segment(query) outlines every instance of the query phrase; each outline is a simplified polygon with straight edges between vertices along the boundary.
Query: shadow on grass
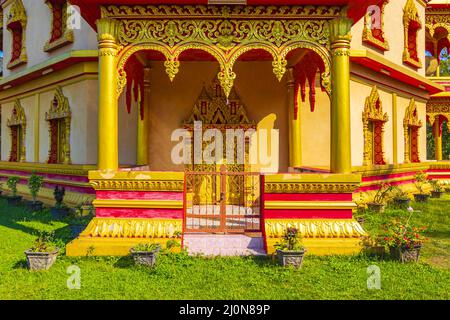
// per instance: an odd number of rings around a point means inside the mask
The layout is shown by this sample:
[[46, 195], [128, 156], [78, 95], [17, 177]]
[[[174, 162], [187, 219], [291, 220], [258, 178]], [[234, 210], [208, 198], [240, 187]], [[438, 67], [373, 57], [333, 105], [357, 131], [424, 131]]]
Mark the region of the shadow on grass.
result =
[[13, 265], [13, 269], [28, 269], [28, 267], [26, 259], [23, 259], [18, 261]]
[[120, 257], [113, 265], [115, 268], [119, 268], [124, 269], [130, 268], [135, 266], [133, 258], [130, 256], [122, 256], [124, 257]]

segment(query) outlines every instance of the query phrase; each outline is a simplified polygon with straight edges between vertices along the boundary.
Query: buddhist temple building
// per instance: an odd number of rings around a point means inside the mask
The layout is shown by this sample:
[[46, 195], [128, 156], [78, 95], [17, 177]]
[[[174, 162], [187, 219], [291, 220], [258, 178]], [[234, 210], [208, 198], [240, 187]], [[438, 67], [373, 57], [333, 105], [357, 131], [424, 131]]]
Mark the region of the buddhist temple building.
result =
[[[361, 250], [361, 238], [367, 233], [353, 217], [358, 196], [369, 200], [384, 181], [413, 192], [415, 175], [421, 171], [444, 181], [450, 180], [449, 154], [443, 154], [442, 130], [450, 130], [450, 78], [440, 74], [441, 53], [450, 49], [450, 5], [447, 1], [397, 0], [2, 0], [2, 73], [0, 81], [0, 177], [4, 183], [9, 176], [20, 177], [19, 193], [28, 198], [27, 180], [33, 171], [45, 178], [39, 198], [52, 205], [54, 186], [65, 186], [65, 202], [72, 207], [90, 200], [95, 208], [95, 216], [82, 234], [67, 245], [67, 255], [126, 255], [136, 243], [177, 241], [191, 253], [231, 255], [236, 254], [270, 254], [288, 226], [299, 228], [309, 254], [351, 254]], [[427, 158], [427, 126], [432, 128], [435, 153]]]

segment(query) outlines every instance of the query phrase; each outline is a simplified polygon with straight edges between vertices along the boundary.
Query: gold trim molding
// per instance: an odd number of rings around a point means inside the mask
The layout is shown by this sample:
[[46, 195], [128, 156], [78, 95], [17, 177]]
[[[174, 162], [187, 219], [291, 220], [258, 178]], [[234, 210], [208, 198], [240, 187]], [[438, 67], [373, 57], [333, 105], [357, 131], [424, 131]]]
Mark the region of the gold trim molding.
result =
[[[409, 128], [418, 128], [422, 127], [422, 122], [418, 116], [417, 106], [414, 98], [412, 98], [405, 112], [405, 116], [403, 121], [404, 135], [404, 162], [407, 163], [411, 162], [410, 145], [411, 141], [410, 140], [411, 138], [409, 132]], [[417, 147], [417, 157], [420, 158], [420, 151]], [[419, 139], [419, 132], [417, 132], [417, 139]]]
[[388, 117], [387, 113], [383, 113], [382, 103], [380, 99], [378, 90], [376, 85], [372, 89], [370, 96], [366, 98], [364, 110], [362, 114], [363, 129], [364, 141], [363, 162], [363, 166], [368, 166], [373, 165], [373, 157], [374, 147], [373, 143], [374, 137], [374, 131], [369, 128], [371, 122], [382, 122], [381, 133], [381, 145], [383, 162], [385, 162], [384, 153], [384, 123], [388, 121]]
[[265, 201], [264, 208], [267, 209], [273, 209], [296, 210], [305, 210], [310, 209], [314, 210], [325, 209], [332, 209], [337, 210], [352, 209], [356, 208], [356, 204], [352, 202], [336, 201]]
[[[61, 85], [56, 87], [56, 92], [52, 101], [51, 102], [49, 110], [45, 115], [45, 119], [48, 123], [49, 127], [49, 138], [50, 144], [52, 140], [51, 123], [52, 120], [62, 120], [64, 123], [64, 138], [62, 142], [58, 142], [58, 148], [62, 148], [62, 164], [70, 164], [71, 162], [70, 140], [71, 126], [71, 116], [72, 116], [68, 98], [63, 94]], [[48, 162], [51, 157], [51, 149], [49, 146]]]
[[[27, 16], [25, 8], [21, 0], [14, 0], [11, 6], [7, 20], [7, 26], [11, 23], [16, 22], [20, 23], [22, 30], [21, 48], [21, 52], [19, 57], [13, 61], [10, 61], [7, 66], [8, 69], [12, 69], [20, 65], [24, 64], [28, 61], [26, 50], [26, 36]], [[7, 27], [12, 36], [13, 31], [8, 27]], [[12, 37], [12, 41], [14, 41], [13, 36]], [[10, 46], [13, 47], [14, 43]]]
[[18, 161], [22, 162], [26, 161], [26, 147], [25, 143], [26, 133], [26, 119], [25, 112], [20, 102], [17, 98], [14, 103], [13, 110], [11, 116], [7, 121], [7, 125], [10, 129], [11, 141], [10, 159], [13, 151], [12, 136], [12, 127], [17, 126], [21, 129], [18, 133], [18, 137], [17, 137], [20, 148], [18, 151], [17, 158]]
[[[69, 2], [65, 1], [62, 7], [62, 15], [61, 19], [62, 25], [62, 33], [61, 37], [51, 42], [49, 41], [52, 37], [53, 28], [50, 32], [50, 38], [46, 43], [43, 49], [45, 52], [49, 52], [70, 43], [74, 43], [74, 34], [72, 29], [68, 28], [67, 24], [68, 18], [68, 3]], [[53, 5], [51, 0], [45, 0], [45, 2], [49, 8], [51, 13], [51, 26], [53, 26], [55, 18], [53, 12]]]
[[97, 166], [81, 165], [75, 165], [53, 164], [31, 163], [17, 163], [0, 161], [0, 169], [5, 170], [20, 171], [31, 172], [35, 171], [41, 173], [46, 173], [66, 175], [87, 176], [89, 170], [94, 170]]
[[[414, 0], [407, 0], [406, 4], [403, 10], [404, 12], [403, 16], [404, 32], [404, 45], [403, 58], [403, 62], [411, 66], [418, 68], [422, 67], [421, 59], [418, 56], [418, 60], [414, 60], [410, 55], [409, 50], [409, 41], [408, 37], [409, 29], [411, 22], [415, 22], [419, 24], [419, 30], [422, 29], [422, 22], [419, 16], [417, 8]], [[416, 50], [418, 51], [417, 45], [418, 39], [417, 41], [417, 34], [415, 39], [416, 45]], [[419, 52], [416, 53], [419, 55]]]
[[127, 200], [105, 199], [97, 199], [93, 201], [93, 205], [97, 208], [136, 208], [159, 209], [183, 209], [183, 200]]

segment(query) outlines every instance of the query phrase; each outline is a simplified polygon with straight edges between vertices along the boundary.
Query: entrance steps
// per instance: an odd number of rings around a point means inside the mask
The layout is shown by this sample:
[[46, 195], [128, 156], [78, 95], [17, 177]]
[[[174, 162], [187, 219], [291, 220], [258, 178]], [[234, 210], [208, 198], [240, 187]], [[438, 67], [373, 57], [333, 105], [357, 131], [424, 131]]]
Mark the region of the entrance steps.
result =
[[190, 255], [219, 256], [238, 256], [261, 255], [265, 255], [266, 253], [264, 249], [264, 239], [260, 236], [250, 236], [243, 234], [215, 234], [193, 233], [186, 233], [183, 238], [183, 245], [187, 250]]

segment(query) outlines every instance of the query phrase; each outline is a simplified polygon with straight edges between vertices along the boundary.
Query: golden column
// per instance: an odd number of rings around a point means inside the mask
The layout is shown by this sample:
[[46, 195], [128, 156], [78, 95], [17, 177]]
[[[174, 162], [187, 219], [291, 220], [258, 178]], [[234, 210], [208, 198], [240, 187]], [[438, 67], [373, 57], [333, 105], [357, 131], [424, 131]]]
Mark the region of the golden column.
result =
[[440, 117], [438, 114], [435, 118], [433, 129], [434, 129], [435, 147], [435, 157], [437, 161], [442, 160], [442, 135], [441, 128], [442, 124], [440, 122]]
[[149, 165], [149, 130], [150, 126], [149, 121], [150, 99], [150, 82], [149, 78], [151, 69], [148, 67], [144, 67], [144, 97], [142, 97], [144, 104], [144, 118], [142, 119], [140, 115], [138, 115], [137, 136], [137, 165]]
[[301, 138], [300, 115], [299, 105], [298, 107], [297, 114], [295, 114], [295, 100], [299, 98], [295, 96], [295, 86], [294, 71], [292, 67], [287, 69], [287, 100], [289, 120], [289, 168], [297, 168], [301, 167]]
[[98, 119], [98, 170], [117, 170], [119, 165], [118, 162], [118, 103], [117, 82], [118, 78], [117, 67], [117, 62], [118, 46], [116, 42], [119, 22], [113, 19], [104, 18], [97, 20], [98, 39], [99, 47], [99, 96]]
[[349, 173], [352, 171], [351, 160], [351, 135], [350, 112], [350, 42], [351, 38], [350, 31], [353, 21], [345, 17], [330, 20], [330, 33], [332, 61], [331, 84], [332, 88], [331, 111], [331, 162], [330, 164], [332, 173]]

